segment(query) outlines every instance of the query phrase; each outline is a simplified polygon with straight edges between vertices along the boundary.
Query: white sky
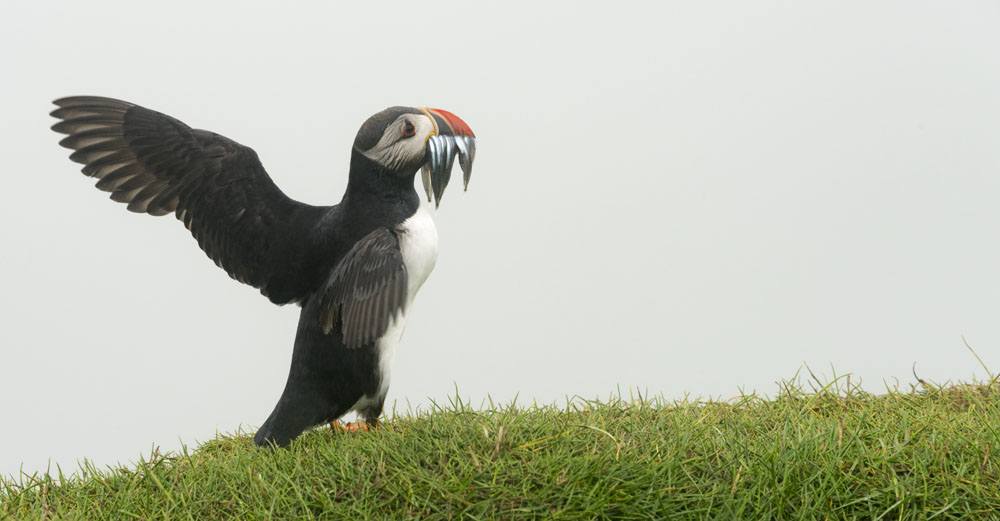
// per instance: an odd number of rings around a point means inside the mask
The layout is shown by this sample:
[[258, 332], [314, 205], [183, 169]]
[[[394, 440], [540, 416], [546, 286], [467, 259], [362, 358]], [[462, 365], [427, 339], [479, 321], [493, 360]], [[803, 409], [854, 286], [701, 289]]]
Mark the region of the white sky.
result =
[[0, 206], [0, 382], [0, 474], [43, 468], [49, 460], [71, 469], [81, 456], [106, 464], [130, 460], [155, 444], [170, 449], [264, 421], [284, 385], [299, 308], [277, 308], [215, 267], [176, 220], [131, 214], [91, 186], [48, 128], [51, 99], [77, 93], [125, 98], [253, 146], [276, 182], [291, 196], [315, 204], [338, 202], [345, 185], [350, 144], [363, 119], [388, 105], [438, 105], [464, 117], [481, 138], [470, 192], [451, 187], [437, 216], [441, 247], [437, 268], [419, 296], [397, 357], [389, 399], [416, 405], [460, 391], [467, 397], [551, 401], [570, 395], [606, 396], [620, 386], [676, 398], [685, 395], [728, 397], [743, 389], [770, 392], [805, 363], [826, 374], [851, 371], [876, 391], [887, 381], [910, 382], [913, 363], [922, 377], [944, 382], [986, 375], [960, 343], [963, 333], [992, 367], [1000, 370], [1000, 247], [1000, 30], [1000, 3], [986, 2], [865, 1], [829, 2], [674, 2], [622, 3], [402, 2], [373, 7], [316, 2], [250, 7], [250, 3], [171, 2], [156, 9], [133, 2], [4, 2], [0, 8], [2, 67], [0, 118], [5, 198]]

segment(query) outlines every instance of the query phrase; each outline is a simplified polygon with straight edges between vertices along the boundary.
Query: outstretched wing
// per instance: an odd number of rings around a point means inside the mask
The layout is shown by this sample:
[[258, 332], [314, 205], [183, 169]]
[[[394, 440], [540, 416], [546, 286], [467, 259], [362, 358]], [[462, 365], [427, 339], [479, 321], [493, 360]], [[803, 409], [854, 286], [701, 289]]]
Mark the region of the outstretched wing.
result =
[[407, 296], [407, 274], [397, 236], [387, 228], [378, 228], [360, 240], [340, 261], [331, 273], [323, 291], [320, 307], [320, 321], [324, 332], [330, 334], [339, 324], [345, 347], [358, 348], [375, 341], [385, 333], [392, 319], [405, 308]]
[[[177, 119], [124, 101], [102, 97], [81, 96], [58, 99], [54, 102], [58, 107], [51, 115], [62, 120], [53, 126], [53, 130], [69, 135], [59, 143], [75, 151], [69, 158], [84, 165], [82, 173], [98, 179], [97, 188], [111, 193], [112, 200], [128, 204], [129, 211], [159, 215], [173, 213], [183, 222], [209, 257], [235, 279], [258, 288], [268, 296], [268, 284], [291, 259], [283, 259], [280, 250], [297, 248], [276, 248], [280, 244], [307, 237], [305, 214], [320, 215], [325, 208], [306, 205], [290, 199], [271, 180], [253, 150], [215, 133], [191, 128]], [[302, 295], [284, 295], [289, 301]]]

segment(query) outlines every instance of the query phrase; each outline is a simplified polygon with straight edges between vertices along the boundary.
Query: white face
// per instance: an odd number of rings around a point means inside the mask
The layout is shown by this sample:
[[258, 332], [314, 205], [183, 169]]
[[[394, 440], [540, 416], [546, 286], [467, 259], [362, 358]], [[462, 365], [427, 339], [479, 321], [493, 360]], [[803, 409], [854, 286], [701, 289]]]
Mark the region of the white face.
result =
[[391, 171], [401, 170], [407, 166], [419, 166], [425, 157], [427, 141], [436, 133], [435, 126], [431, 119], [427, 116], [422, 114], [403, 114], [387, 126], [379, 141], [371, 148], [361, 153]]

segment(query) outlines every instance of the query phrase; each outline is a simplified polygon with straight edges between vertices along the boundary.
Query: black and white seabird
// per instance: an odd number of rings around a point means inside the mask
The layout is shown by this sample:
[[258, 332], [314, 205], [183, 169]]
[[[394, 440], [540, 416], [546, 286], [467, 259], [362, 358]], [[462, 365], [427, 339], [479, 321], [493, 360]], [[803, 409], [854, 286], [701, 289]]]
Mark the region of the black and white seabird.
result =
[[475, 134], [463, 120], [448, 111], [430, 108], [390, 107], [370, 117], [361, 127], [353, 143], [347, 189], [338, 205], [312, 206], [288, 198], [271, 180], [252, 149], [211, 131], [193, 129], [177, 119], [131, 103], [103, 97], [79, 96], [56, 99], [52, 116], [61, 119], [52, 129], [68, 135], [59, 144], [74, 151], [69, 158], [84, 165], [83, 173], [98, 180], [96, 186], [132, 211], [158, 216], [173, 213], [187, 227], [208, 256], [236, 280], [255, 287], [275, 304], [298, 303], [301, 311], [287, 384], [276, 406], [254, 437], [255, 444], [285, 446], [308, 428], [327, 422], [339, 426], [338, 418], [353, 410], [366, 422], [347, 426], [352, 430], [376, 425], [388, 390], [390, 366], [411, 303], [435, 265], [438, 239], [433, 221], [414, 188], [414, 177], [419, 170], [428, 199], [439, 205], [457, 157], [467, 187], [476, 149]]

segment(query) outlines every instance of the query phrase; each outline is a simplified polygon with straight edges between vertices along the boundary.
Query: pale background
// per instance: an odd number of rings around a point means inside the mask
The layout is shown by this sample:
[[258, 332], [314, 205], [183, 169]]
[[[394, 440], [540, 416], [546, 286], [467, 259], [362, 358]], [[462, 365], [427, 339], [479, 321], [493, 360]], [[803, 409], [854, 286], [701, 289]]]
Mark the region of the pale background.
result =
[[551, 401], [637, 389], [667, 397], [731, 397], [742, 389], [769, 392], [806, 364], [823, 373], [851, 372], [877, 391], [887, 382], [912, 383], [911, 367], [935, 382], [986, 377], [960, 340], [963, 333], [992, 367], [1000, 369], [1000, 247], [1000, 3], [884, 1], [564, 3], [406, 2], [367, 7], [350, 4], [169, 2], [158, 8], [134, 2], [4, 2], [0, 8], [2, 187], [0, 210], [0, 379], [0, 473], [42, 469], [50, 460], [71, 470], [82, 456], [103, 464], [127, 462], [156, 445], [169, 450], [264, 421], [284, 385], [298, 309], [275, 307], [213, 266], [177, 220], [131, 214], [91, 186], [49, 129], [50, 99], [71, 94], [100, 94], [128, 99], [253, 146], [279, 186], [295, 198], [317, 204], [337, 202], [344, 188], [350, 143], [365, 117], [392, 104], [441, 106], [465, 117], [481, 138], [470, 192], [451, 187], [437, 216], [442, 245], [437, 269], [419, 296], [397, 358], [390, 398], [404, 408], [444, 399], [457, 388], [465, 397]]

